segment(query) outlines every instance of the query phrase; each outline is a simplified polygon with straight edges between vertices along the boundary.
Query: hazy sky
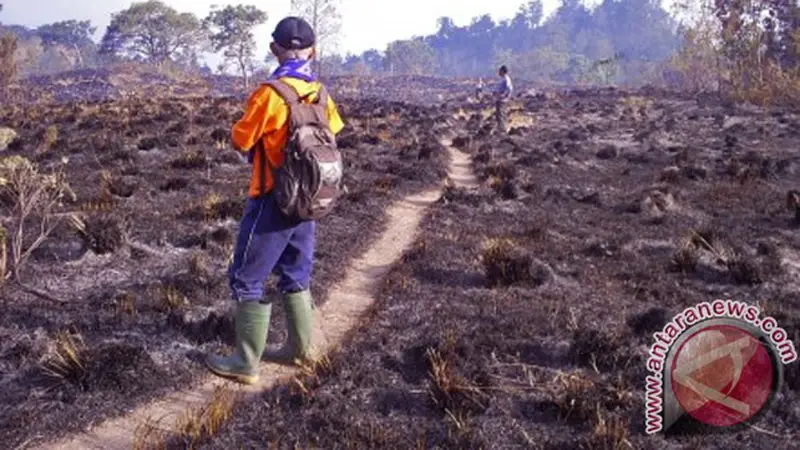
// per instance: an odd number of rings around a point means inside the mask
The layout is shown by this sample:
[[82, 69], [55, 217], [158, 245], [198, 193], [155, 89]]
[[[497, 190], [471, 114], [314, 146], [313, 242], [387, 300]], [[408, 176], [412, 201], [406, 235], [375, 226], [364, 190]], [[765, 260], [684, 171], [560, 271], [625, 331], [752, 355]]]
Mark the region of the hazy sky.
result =
[[[384, 49], [390, 41], [435, 32], [437, 17], [449, 16], [459, 25], [467, 25], [472, 17], [488, 13], [497, 21], [512, 17], [524, 0], [341, 0], [342, 6], [343, 26], [338, 51], [359, 53], [370, 48]], [[90, 19], [98, 27], [97, 38], [101, 37], [110, 19], [110, 14], [130, 6], [131, 0], [0, 0], [5, 5], [0, 17], [0, 21], [34, 27], [42, 24], [69, 19]], [[190, 11], [201, 17], [206, 16], [212, 4], [255, 4], [268, 13], [270, 22], [256, 30], [259, 41], [259, 60], [267, 53], [271, 29], [278, 20], [289, 13], [290, 0], [254, 0], [242, 2], [219, 0], [165, 0], [169, 4], [180, 11]], [[546, 15], [552, 12], [560, 2], [556, 0], [543, 0]]]

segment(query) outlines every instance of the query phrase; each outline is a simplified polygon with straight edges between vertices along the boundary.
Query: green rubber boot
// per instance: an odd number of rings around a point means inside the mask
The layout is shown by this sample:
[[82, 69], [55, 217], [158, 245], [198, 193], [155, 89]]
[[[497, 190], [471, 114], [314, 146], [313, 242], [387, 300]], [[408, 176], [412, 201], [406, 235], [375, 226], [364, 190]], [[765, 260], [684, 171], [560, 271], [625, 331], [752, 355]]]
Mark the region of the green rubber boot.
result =
[[269, 347], [265, 352], [265, 360], [287, 364], [302, 364], [311, 361], [312, 322], [313, 318], [311, 294], [309, 290], [303, 291], [284, 295], [284, 303], [286, 311], [288, 335], [286, 343], [280, 348]]
[[214, 354], [208, 356], [206, 363], [207, 367], [215, 374], [245, 384], [254, 384], [258, 381], [259, 373], [259, 365], [266, 341], [272, 306], [271, 304], [263, 304], [256, 302], [237, 302], [235, 320], [236, 338], [235, 351], [230, 355], [226, 357]]

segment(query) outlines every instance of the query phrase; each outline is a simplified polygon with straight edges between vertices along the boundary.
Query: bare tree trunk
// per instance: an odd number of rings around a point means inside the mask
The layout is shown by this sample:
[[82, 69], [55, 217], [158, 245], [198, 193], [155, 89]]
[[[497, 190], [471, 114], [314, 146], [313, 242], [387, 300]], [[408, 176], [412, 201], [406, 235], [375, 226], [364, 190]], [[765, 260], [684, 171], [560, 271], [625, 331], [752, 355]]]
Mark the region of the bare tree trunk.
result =
[[84, 61], [81, 50], [77, 44], [74, 44], [73, 46], [76, 53], [77, 59], [77, 67], [81, 70], [84, 66]]
[[244, 83], [244, 88], [247, 89], [249, 88], [249, 78], [245, 60], [241, 58], [239, 60], [240, 69], [243, 77]]
[[[312, 17], [313, 27], [315, 31], [319, 35], [320, 31], [319, 4], [319, 0], [313, 0], [313, 6]], [[321, 77], [321, 47], [318, 37], [316, 45], [319, 53], [316, 56], [314, 64], [314, 70], [317, 74], [318, 77]]]
[[318, 67], [317, 70], [317, 75], [321, 80], [322, 76], [322, 67], [323, 69], [322, 60], [322, 47], [317, 47], [319, 48], [317, 60], [316, 62]]
[[0, 285], [1, 287], [4, 283], [6, 276], [8, 264], [7, 241], [7, 230], [0, 224]]

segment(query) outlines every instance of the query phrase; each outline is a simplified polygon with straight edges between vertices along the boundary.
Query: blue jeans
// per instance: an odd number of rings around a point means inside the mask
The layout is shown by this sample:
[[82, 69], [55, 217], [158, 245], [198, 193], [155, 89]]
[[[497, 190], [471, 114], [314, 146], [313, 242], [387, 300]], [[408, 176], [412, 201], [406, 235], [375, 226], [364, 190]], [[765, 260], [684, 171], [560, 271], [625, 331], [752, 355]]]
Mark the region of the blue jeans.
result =
[[309, 289], [312, 270], [315, 241], [315, 221], [292, 222], [276, 208], [273, 195], [268, 194], [259, 198], [248, 198], [237, 239], [233, 261], [228, 272], [230, 287], [235, 301], [262, 301], [264, 296], [264, 286], [269, 274], [274, 273], [279, 276], [278, 289], [283, 293], [291, 293]]

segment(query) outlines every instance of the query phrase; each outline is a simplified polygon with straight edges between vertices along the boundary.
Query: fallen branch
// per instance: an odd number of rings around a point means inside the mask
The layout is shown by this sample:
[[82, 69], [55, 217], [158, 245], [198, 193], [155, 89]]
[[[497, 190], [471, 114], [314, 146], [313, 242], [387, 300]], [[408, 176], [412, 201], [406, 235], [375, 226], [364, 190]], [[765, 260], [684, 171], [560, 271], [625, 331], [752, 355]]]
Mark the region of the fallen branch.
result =
[[18, 286], [21, 289], [25, 292], [40, 298], [41, 299], [60, 304], [65, 304], [69, 302], [59, 299], [43, 291], [33, 287], [29, 286], [15, 278], [15, 282]]
[[14, 450], [21, 450], [27, 448], [29, 444], [30, 444], [36, 439], [38, 439], [42, 437], [38, 435], [25, 441], [16, 447], [15, 448]]
[[767, 435], [778, 439], [787, 440], [794, 438], [794, 434], [786, 435], [781, 435], [775, 432], [770, 431], [751, 424], [746, 424], [749, 428], [759, 433]]
[[138, 251], [149, 255], [158, 257], [162, 258], [168, 256], [167, 254], [156, 249], [148, 245], [141, 243], [133, 241], [128, 241], [127, 243], [130, 249]]
[[532, 448], [535, 447], [536, 443], [519, 423], [515, 420], [512, 422], [517, 430]]

